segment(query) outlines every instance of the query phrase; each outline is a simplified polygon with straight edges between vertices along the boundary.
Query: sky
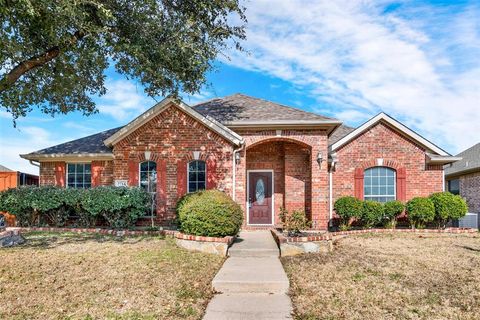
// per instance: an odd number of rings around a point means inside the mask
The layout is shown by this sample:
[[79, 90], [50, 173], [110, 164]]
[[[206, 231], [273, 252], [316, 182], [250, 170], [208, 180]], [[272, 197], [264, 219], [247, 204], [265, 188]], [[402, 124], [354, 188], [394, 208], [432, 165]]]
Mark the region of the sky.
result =
[[[198, 94], [182, 96], [185, 103], [192, 104], [216, 97], [222, 97], [239, 92], [343, 120], [346, 125], [357, 126], [382, 111], [394, 117], [450, 153], [455, 154], [480, 141], [480, 5], [480, 1], [342, 1], [286, 1], [251, 0], [243, 2], [248, 20], [246, 41], [242, 44], [246, 52], [229, 51], [215, 62], [216, 69], [208, 74], [208, 84]], [[125, 124], [162, 99], [147, 97], [138, 83], [108, 69], [106, 82], [107, 94], [101, 97], [94, 97], [100, 113], [87, 117], [76, 113], [53, 118], [38, 111], [31, 112], [26, 118], [20, 119], [14, 129], [10, 114], [0, 111], [0, 164], [19, 171], [38, 174], [38, 168], [17, 156]]]

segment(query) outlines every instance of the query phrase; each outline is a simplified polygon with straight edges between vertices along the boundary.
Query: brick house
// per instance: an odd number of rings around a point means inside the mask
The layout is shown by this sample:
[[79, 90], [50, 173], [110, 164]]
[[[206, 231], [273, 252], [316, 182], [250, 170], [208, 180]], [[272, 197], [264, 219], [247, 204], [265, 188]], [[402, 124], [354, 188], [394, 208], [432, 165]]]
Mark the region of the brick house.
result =
[[469, 208], [469, 212], [480, 214], [480, 143], [477, 144], [463, 151], [456, 156], [461, 158], [461, 160], [446, 166], [445, 169], [445, 177], [447, 189], [452, 193], [461, 195], [467, 202]]
[[150, 192], [155, 199], [156, 207], [154, 214], [157, 223], [167, 225], [174, 220], [176, 201], [185, 193], [203, 189], [217, 188], [225, 192], [241, 205], [245, 213], [245, 227], [262, 227], [278, 224], [280, 208], [305, 210], [315, 229], [326, 229], [332, 217], [332, 205], [339, 196], [349, 195], [381, 201], [396, 199], [405, 201], [415, 196], [424, 196], [443, 189], [443, 166], [457, 159], [382, 112], [356, 129], [345, 126], [338, 120], [248, 96], [236, 94], [228, 97], [210, 100], [191, 107], [181, 102], [167, 98], [124, 126], [21, 156], [26, 159], [40, 163], [40, 184], [70, 187], [85, 187], [105, 185], [140, 186]]

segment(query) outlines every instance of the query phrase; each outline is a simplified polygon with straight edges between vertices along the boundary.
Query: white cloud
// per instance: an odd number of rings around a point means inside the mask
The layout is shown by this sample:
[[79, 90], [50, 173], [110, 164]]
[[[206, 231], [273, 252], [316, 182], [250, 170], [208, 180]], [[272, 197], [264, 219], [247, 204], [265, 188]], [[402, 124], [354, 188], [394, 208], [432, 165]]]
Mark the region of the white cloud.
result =
[[58, 144], [60, 141], [56, 138], [52, 136], [50, 132], [42, 128], [35, 126], [27, 126], [17, 129], [7, 126], [2, 126], [2, 133], [0, 155], [0, 163], [13, 170], [34, 174], [38, 175], [38, 167], [29, 164], [28, 160], [23, 159], [18, 155], [28, 153]]
[[359, 1], [277, 1], [274, 6], [267, 0], [247, 2], [248, 32], [244, 47], [249, 51], [249, 55], [233, 52], [225, 63], [249, 70], [256, 70], [283, 79], [303, 88], [306, 95], [315, 98], [320, 105], [331, 105], [323, 113], [329, 113], [356, 125], [382, 110], [398, 118], [430, 139], [455, 153], [479, 141], [479, 135], [474, 130], [480, 120], [480, 38], [480, 6], [433, 7], [416, 3], [404, 2], [394, 11], [384, 11], [389, 2]]
[[106, 82], [107, 93], [98, 100], [97, 106], [101, 114], [105, 114], [110, 116], [119, 121], [129, 121], [154, 105], [155, 100], [145, 95], [143, 87], [139, 85], [135, 85], [132, 81], [122, 80], [111, 80]]

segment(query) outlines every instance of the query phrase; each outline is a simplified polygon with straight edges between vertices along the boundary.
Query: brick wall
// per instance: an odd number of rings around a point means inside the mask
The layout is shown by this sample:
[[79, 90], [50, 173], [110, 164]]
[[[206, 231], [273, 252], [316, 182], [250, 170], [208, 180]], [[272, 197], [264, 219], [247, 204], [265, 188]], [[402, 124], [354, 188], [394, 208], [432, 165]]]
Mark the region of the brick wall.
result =
[[[400, 171], [404, 171], [405, 177], [405, 189], [404, 200], [408, 200], [417, 196], [427, 196], [434, 192], [442, 191], [442, 181], [443, 171], [441, 166], [430, 166], [426, 165], [426, 158], [424, 149], [401, 135], [383, 123], [379, 123], [337, 151], [338, 162], [333, 175], [333, 196], [334, 200], [342, 196], [355, 195], [355, 170], [363, 172], [364, 169], [377, 165], [378, 159], [382, 159], [383, 165], [397, 170], [397, 177]], [[397, 179], [397, 198], [399, 185]]]
[[473, 173], [461, 176], [459, 179], [460, 185], [460, 195], [466, 199], [470, 212], [480, 213], [480, 172], [475, 172], [477, 173]]
[[151, 151], [150, 160], [157, 162], [157, 222], [167, 224], [175, 219], [175, 209], [177, 200], [187, 191], [187, 163], [194, 159], [194, 152], [199, 152], [199, 159], [207, 162], [207, 171], [208, 187], [220, 189], [231, 195], [232, 191], [232, 145], [222, 137], [217, 134], [173, 105], [116, 144], [113, 149], [114, 156], [113, 167], [113, 179], [128, 180], [130, 185], [138, 185], [138, 167], [140, 162], [145, 161], [145, 151]]
[[39, 183], [41, 186], [50, 185], [54, 185], [56, 184], [55, 175], [55, 162], [41, 162], [40, 164], [39, 177]]

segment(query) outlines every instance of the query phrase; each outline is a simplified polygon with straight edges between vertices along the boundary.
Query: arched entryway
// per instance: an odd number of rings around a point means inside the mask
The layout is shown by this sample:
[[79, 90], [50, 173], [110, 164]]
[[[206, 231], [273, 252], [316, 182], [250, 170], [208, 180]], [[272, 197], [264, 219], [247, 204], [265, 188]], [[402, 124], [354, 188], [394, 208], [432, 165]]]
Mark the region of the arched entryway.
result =
[[282, 207], [288, 210], [303, 210], [310, 219], [311, 213], [311, 167], [311, 147], [299, 141], [279, 138], [261, 141], [247, 147], [246, 152], [246, 211], [247, 225], [253, 226], [264, 225], [274, 225], [280, 223], [279, 216]]

